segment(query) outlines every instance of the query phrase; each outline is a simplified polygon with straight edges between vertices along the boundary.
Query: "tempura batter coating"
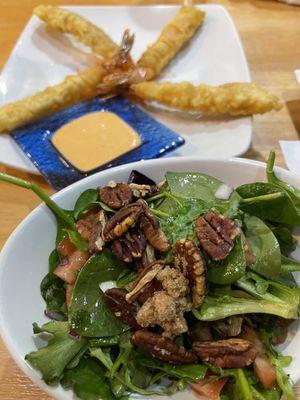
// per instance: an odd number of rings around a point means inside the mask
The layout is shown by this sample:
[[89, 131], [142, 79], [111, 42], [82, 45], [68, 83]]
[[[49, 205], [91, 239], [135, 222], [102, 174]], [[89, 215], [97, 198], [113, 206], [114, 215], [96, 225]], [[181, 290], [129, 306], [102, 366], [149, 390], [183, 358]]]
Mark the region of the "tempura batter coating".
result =
[[144, 100], [153, 101], [163, 104], [172, 108], [185, 111], [209, 113], [219, 113], [235, 115], [243, 115], [262, 114], [274, 110], [278, 110], [282, 107], [278, 98], [257, 85], [249, 83], [230, 83], [214, 87], [203, 84], [198, 86], [194, 86], [190, 83], [186, 82], [180, 83], [170, 83], [142, 82], [131, 86], [131, 91], [137, 96]]
[[49, 5], [40, 5], [34, 9], [34, 14], [44, 21], [47, 25], [64, 33], [71, 34], [79, 41], [90, 47], [94, 53], [99, 55], [106, 59], [110, 59], [117, 52], [119, 48], [105, 32], [90, 22], [80, 16], [65, 9], [62, 9], [58, 7]]
[[166, 66], [170, 61], [195, 33], [203, 21], [205, 13], [193, 6], [183, 6], [173, 20], [165, 26], [156, 42], [149, 46], [143, 54], [137, 64], [140, 67], [150, 69], [153, 71], [153, 75], [151, 79], [159, 74]]
[[7, 132], [17, 128], [25, 124], [46, 116], [50, 115], [58, 111], [78, 103], [94, 97], [98, 94], [98, 90], [97, 85], [102, 81], [103, 77], [107, 72], [100, 66], [93, 66], [76, 75], [66, 77], [62, 83], [48, 88], [33, 95], [16, 102], [8, 104], [0, 108], [0, 133]]

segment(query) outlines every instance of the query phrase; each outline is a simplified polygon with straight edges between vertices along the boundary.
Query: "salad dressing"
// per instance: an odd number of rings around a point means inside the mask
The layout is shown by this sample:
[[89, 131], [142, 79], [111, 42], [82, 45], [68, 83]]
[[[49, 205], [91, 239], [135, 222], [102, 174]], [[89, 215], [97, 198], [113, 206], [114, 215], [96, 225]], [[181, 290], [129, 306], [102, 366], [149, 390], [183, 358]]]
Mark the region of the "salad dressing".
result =
[[141, 139], [136, 131], [114, 113], [97, 111], [89, 113], [66, 124], [56, 131], [51, 140], [54, 146], [68, 162], [69, 162], [77, 169], [83, 172], [87, 172], [99, 167], [128, 152], [138, 147], [141, 143]]

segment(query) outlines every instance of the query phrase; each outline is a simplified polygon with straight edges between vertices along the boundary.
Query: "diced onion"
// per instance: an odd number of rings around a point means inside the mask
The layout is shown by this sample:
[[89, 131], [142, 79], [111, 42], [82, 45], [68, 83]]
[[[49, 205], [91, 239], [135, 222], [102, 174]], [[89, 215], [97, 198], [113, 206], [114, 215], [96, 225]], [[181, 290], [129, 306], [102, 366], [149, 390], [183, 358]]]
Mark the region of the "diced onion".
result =
[[219, 187], [215, 193], [215, 197], [218, 199], [223, 200], [228, 200], [230, 197], [233, 191], [233, 188], [223, 183], [219, 186]]

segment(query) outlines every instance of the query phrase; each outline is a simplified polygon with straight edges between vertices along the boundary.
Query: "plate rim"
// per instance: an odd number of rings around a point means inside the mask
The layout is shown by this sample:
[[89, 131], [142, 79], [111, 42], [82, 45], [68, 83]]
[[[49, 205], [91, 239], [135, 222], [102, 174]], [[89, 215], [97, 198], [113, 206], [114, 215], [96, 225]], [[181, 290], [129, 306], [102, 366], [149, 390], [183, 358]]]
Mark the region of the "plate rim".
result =
[[[202, 163], [210, 163], [217, 162], [221, 164], [229, 164], [244, 165], [260, 169], [266, 168], [266, 163], [254, 160], [234, 157], [226, 159], [217, 159], [193, 157], [169, 157], [171, 158], [154, 159], [129, 163], [114, 167], [110, 169], [99, 172], [74, 183], [51, 196], [52, 200], [58, 200], [68, 192], [78, 189], [83, 186], [96, 178], [101, 174], [103, 176], [120, 171], [125, 170], [136, 169], [142, 163], [146, 165], [151, 169], [151, 164], [157, 164], [166, 168], [168, 163], [175, 163], [182, 164], [192, 162], [198, 163], [200, 169]], [[4, 305], [0, 302], [0, 335], [5, 345], [7, 350], [15, 362], [24, 374], [31, 379], [31, 381], [48, 394], [59, 400], [66, 400], [65, 393], [70, 391], [63, 390], [62, 393], [55, 393], [60, 387], [50, 387], [42, 380], [39, 372], [31, 367], [13, 344], [13, 342], [10, 338], [8, 325], [5, 321], [5, 318], [3, 313]], [[24, 226], [33, 218], [41, 212], [48, 210], [47, 206], [42, 203], [32, 210], [16, 227], [6, 241], [0, 252], [0, 285], [3, 278], [5, 266], [5, 260], [9, 255], [10, 249], [15, 239], [21, 232]], [[300, 176], [284, 168], [276, 167], [275, 170], [281, 177], [286, 178], [300, 188]], [[295, 378], [294, 385], [300, 378], [300, 369]]]
[[[244, 81], [247, 82], [251, 82], [251, 75], [248, 62], [241, 38], [236, 25], [229, 11], [224, 5], [213, 3], [209, 4], [196, 4], [195, 6], [199, 9], [221, 9], [224, 16], [230, 25], [241, 54], [241, 63], [246, 75]], [[170, 9], [179, 9], [181, 5], [171, 4], [163, 4], [153, 5], [147, 4], [149, 5], [119, 5], [121, 6], [113, 5], [63, 5], [59, 7], [74, 10], [97, 9], [109, 9], [113, 10], [117, 8], [120, 9], [145, 9], [149, 8]], [[16, 154], [20, 165], [17, 166], [15, 162], [10, 162], [10, 160], [1, 161], [1, 163], [9, 167], [18, 169], [22, 171], [36, 175], [42, 175], [31, 160], [27, 157], [25, 162]], [[32, 14], [21, 31], [9, 55], [0, 72], [0, 77], [4, 73], [11, 58], [15, 54], [28, 26], [37, 18], [34, 14]], [[249, 118], [249, 135], [247, 143], [236, 153], [230, 157], [238, 157], [247, 152], [251, 145], [253, 138], [253, 118], [251, 117], [243, 117], [245, 120]], [[8, 141], [13, 140], [9, 134], [4, 134], [8, 136]], [[25, 154], [22, 149], [18, 148], [18, 150]], [[213, 157], [208, 157], [204, 155], [202, 156], [206, 158], [215, 158]], [[174, 132], [179, 135], [181, 133]], [[148, 110], [142, 109], [146, 112]]]

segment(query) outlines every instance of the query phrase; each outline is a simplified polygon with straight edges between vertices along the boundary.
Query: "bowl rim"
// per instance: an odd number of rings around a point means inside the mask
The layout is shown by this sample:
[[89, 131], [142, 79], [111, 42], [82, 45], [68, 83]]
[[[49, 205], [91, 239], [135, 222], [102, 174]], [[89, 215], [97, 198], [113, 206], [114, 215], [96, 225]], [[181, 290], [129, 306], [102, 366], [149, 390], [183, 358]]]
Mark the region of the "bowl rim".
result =
[[[245, 165], [251, 167], [266, 168], [266, 163], [261, 161], [236, 157], [224, 159], [218, 158], [201, 158], [193, 156], [194, 157], [171, 157], [148, 160], [143, 160], [120, 165], [103, 171], [98, 172], [72, 184], [49, 197], [54, 200], [58, 200], [66, 194], [79, 188], [84, 184], [94, 180], [98, 176], [110, 175], [121, 170], [138, 169], [139, 164], [148, 165], [150, 169], [152, 165], [159, 166], [165, 166], [169, 163], [177, 163], [182, 164], [190, 162], [199, 162], [200, 167], [202, 163], [212, 163]], [[51, 396], [55, 395], [56, 387], [50, 387], [42, 380], [39, 372], [31, 367], [20, 355], [10, 339], [9, 331], [2, 312], [3, 306], [4, 305], [0, 304], [0, 336], [4, 343], [7, 350], [14, 361], [25, 375], [35, 384], [45, 392]], [[26, 224], [30, 223], [31, 219], [42, 210], [48, 210], [47, 206], [42, 202], [30, 212], [17, 226], [9, 236], [5, 242], [0, 252], [0, 283], [4, 273], [4, 265], [5, 259], [9, 253], [15, 238]], [[282, 167], [275, 167], [274, 170], [279, 173], [282, 178], [288, 177], [295, 181], [300, 189], [300, 176]], [[63, 399], [60, 395], [57, 399]]]

